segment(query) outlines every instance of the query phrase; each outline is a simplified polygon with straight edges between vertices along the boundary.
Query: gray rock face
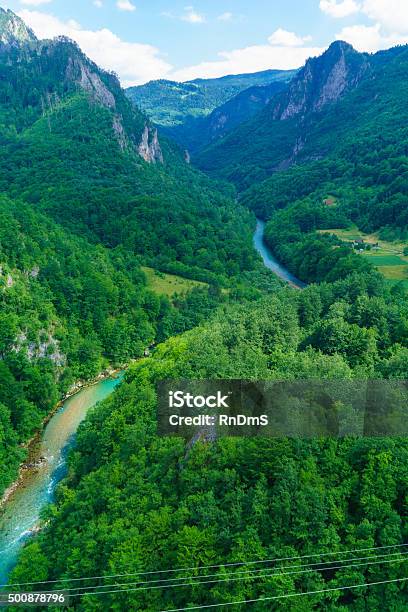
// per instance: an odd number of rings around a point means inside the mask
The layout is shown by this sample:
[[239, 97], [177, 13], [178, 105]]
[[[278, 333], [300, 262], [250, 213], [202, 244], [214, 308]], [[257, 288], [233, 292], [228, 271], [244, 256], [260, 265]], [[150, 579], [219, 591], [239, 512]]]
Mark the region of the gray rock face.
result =
[[127, 136], [122, 123], [121, 116], [116, 114], [115, 114], [113, 118], [113, 122], [112, 126], [117, 140], [122, 151], [126, 150], [129, 145]]
[[36, 342], [28, 341], [26, 332], [23, 331], [19, 333], [12, 348], [17, 353], [24, 350], [29, 362], [40, 358], [47, 358], [55, 364], [55, 365], [60, 367], [66, 365], [66, 355], [60, 350], [59, 343], [51, 334], [45, 330], [41, 330], [39, 336], [43, 336], [42, 340], [38, 339]]
[[21, 43], [36, 42], [37, 39], [33, 31], [25, 24], [23, 20], [16, 15], [10, 10], [5, 10], [0, 7], [0, 41], [3, 45], [14, 46]]
[[338, 61], [334, 66], [321, 90], [321, 93], [314, 105], [314, 110], [317, 110], [321, 108], [326, 104], [330, 102], [335, 101], [339, 98], [347, 87], [347, 78], [348, 72], [345, 58], [343, 53]]
[[158, 133], [157, 129], [153, 129], [146, 124], [142, 135], [142, 139], [139, 145], [138, 150], [139, 155], [148, 163], [163, 163], [163, 156], [160, 145], [158, 137]]
[[341, 41], [337, 41], [331, 45], [321, 57], [309, 59], [302, 70], [298, 73], [291, 83], [286, 93], [278, 99], [272, 110], [272, 117], [276, 120], [286, 120], [298, 116], [302, 116], [310, 112], [319, 111], [328, 104], [336, 101], [349, 89], [356, 86], [369, 66], [367, 55], [356, 52], [351, 45]]
[[98, 74], [94, 72], [79, 58], [69, 57], [66, 72], [66, 76], [67, 80], [74, 81], [98, 103], [110, 109], [114, 109], [116, 105], [114, 96], [104, 84]]

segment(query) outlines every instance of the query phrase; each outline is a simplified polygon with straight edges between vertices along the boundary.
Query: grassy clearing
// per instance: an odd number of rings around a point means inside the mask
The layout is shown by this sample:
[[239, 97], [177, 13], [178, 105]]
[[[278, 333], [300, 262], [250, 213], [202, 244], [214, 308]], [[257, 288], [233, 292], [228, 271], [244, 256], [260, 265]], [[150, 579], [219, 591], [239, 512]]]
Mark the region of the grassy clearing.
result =
[[408, 280], [408, 265], [401, 265], [394, 266], [378, 266], [378, 269], [383, 276], [387, 279], [392, 280]]
[[352, 242], [360, 238], [364, 240], [365, 244], [378, 245], [379, 247], [378, 253], [385, 252], [403, 256], [403, 251], [407, 246], [407, 242], [391, 242], [380, 239], [377, 233], [367, 234], [361, 231], [355, 226], [351, 226], [346, 229], [337, 229], [319, 230], [320, 233], [334, 234], [340, 239], [346, 242]]
[[375, 266], [382, 266], [380, 267], [389, 266], [395, 267], [402, 266], [406, 266], [408, 265], [406, 261], [396, 255], [387, 255], [378, 253], [365, 252], [367, 253], [363, 253], [363, 256], [370, 260]]
[[207, 286], [206, 283], [188, 279], [175, 275], [159, 272], [152, 268], [148, 267], [141, 267], [147, 278], [148, 287], [157, 294], [164, 295], [170, 298], [177, 294], [185, 294], [194, 287], [202, 286], [201, 287]]
[[[366, 234], [361, 231], [355, 226], [345, 229], [340, 229], [320, 230], [320, 233], [333, 234], [346, 243], [352, 243], [359, 239], [363, 239], [365, 245], [370, 245], [376, 248], [371, 250], [364, 250], [361, 254], [375, 266], [385, 278], [391, 281], [402, 281], [408, 279], [408, 257], [404, 255], [404, 250], [407, 246], [407, 243], [397, 242], [392, 242], [381, 240], [377, 234]], [[364, 248], [363, 243], [360, 247]]]

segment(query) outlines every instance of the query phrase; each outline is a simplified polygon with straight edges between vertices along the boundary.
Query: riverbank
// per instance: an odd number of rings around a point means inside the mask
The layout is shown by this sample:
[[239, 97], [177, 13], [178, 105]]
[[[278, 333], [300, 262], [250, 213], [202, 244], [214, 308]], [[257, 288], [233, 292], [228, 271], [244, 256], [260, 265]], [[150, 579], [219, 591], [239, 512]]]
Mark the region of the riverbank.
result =
[[30, 469], [40, 468], [45, 459], [41, 454], [41, 437], [47, 424], [63, 405], [68, 400], [73, 397], [82, 390], [92, 387], [102, 381], [113, 377], [117, 374], [126, 369], [127, 365], [121, 368], [107, 368], [92, 379], [86, 380], [80, 380], [73, 384], [67, 392], [46, 417], [42, 421], [41, 426], [29, 440], [20, 446], [27, 450], [27, 458], [19, 467], [17, 479], [5, 490], [0, 500], [0, 513], [3, 507], [20, 486], [23, 486], [25, 481], [29, 475]]
[[77, 430], [91, 408], [108, 397], [123, 378], [123, 373], [112, 370], [108, 371], [113, 374], [104, 378], [102, 373], [98, 375], [99, 381], [93, 383], [89, 381], [55, 409], [53, 416], [49, 415], [47, 424], [38, 439], [38, 444], [34, 443], [32, 453], [37, 453], [36, 457], [43, 458], [32, 462], [31, 466], [21, 470], [19, 481], [15, 483], [0, 511], [0, 583], [6, 584], [11, 570], [15, 565], [21, 548], [41, 526], [41, 513], [44, 507], [53, 502], [56, 487], [67, 474], [67, 459], [70, 451], [75, 444]]
[[303, 289], [308, 285], [296, 277], [282, 264], [277, 260], [265, 242], [264, 237], [265, 227], [266, 223], [257, 217], [256, 230], [254, 234], [253, 242], [255, 248], [261, 256], [266, 267], [282, 280], [286, 282], [291, 286], [297, 289]]

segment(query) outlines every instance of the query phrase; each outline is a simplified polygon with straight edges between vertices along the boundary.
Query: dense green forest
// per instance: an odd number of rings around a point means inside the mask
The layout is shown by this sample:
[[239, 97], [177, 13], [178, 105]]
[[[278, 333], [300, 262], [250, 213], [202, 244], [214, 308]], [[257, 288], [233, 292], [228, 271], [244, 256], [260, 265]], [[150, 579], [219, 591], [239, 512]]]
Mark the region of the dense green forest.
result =
[[[345, 91], [333, 102], [327, 101], [317, 110], [307, 107], [297, 114], [284, 118], [291, 104], [296, 104], [298, 89], [294, 88], [293, 99], [284, 97], [271, 102], [264, 111], [248, 124], [242, 126], [198, 157], [200, 166], [235, 183], [247, 204], [261, 216], [269, 218], [275, 210], [302, 199], [321, 216], [325, 216], [323, 200], [331, 195], [337, 199], [336, 216], [332, 213], [331, 221], [344, 222], [345, 217], [356, 221], [363, 230], [371, 231], [391, 227], [394, 237], [404, 238], [407, 234], [406, 200], [407, 190], [407, 109], [405, 103], [407, 92], [406, 70], [408, 63], [408, 49], [404, 46], [367, 57], [346, 47], [344, 54], [348, 67], [348, 78], [360, 78], [356, 85]], [[328, 64], [327, 70], [335, 65], [339, 58], [330, 56], [330, 50], [320, 58], [309, 61], [309, 69], [317, 74], [312, 91], [305, 90], [305, 97], [320, 106], [325, 86], [319, 80], [322, 69]], [[302, 70], [297, 77], [297, 88], [302, 88]], [[333, 44], [331, 53], [337, 51]]]
[[[0, 169], [0, 187], [12, 197], [21, 198], [44, 211], [69, 230], [112, 248], [122, 244], [129, 250], [137, 252], [145, 263], [177, 269], [201, 279], [213, 281], [251, 268], [254, 260], [250, 234], [251, 216], [245, 217], [232, 200], [230, 188], [218, 189], [205, 177], [186, 164], [175, 146], [164, 140], [161, 144], [165, 163], [147, 164], [134, 152], [147, 120], [130, 104], [114, 78], [90, 67], [100, 79], [97, 92], [79, 91], [74, 76], [61, 85], [61, 79], [65, 79], [71, 53], [77, 59], [79, 75], [86, 60], [72, 42], [58, 41], [42, 47], [40, 57], [36, 54], [27, 64], [20, 62], [15, 72], [16, 86], [10, 91], [10, 65], [3, 64], [5, 79], [0, 81], [0, 100], [4, 95], [2, 139], [3, 154]], [[33, 101], [25, 99], [29, 94], [34, 96], [33, 80], [37, 70], [44, 72], [45, 93], [37, 80], [38, 93]], [[97, 103], [102, 94], [115, 109]], [[62, 89], [68, 90], [62, 101], [58, 101]], [[42, 63], [43, 54], [50, 65]], [[49, 106], [43, 111], [44, 98]]]
[[[367, 263], [339, 240], [315, 231], [347, 227], [355, 223], [364, 233], [376, 232], [386, 240], [406, 240], [408, 235], [407, 199], [407, 121], [405, 100], [407, 92], [406, 73], [408, 54], [406, 45], [370, 56], [358, 53], [343, 43], [336, 43], [320, 58], [310, 60], [294, 79], [295, 84], [275, 99], [251, 122], [242, 126], [221, 142], [198, 156], [199, 165], [219, 176], [233, 181], [240, 193], [240, 202], [264, 219], [271, 220], [266, 229], [266, 240], [279, 259], [303, 281], [312, 282], [341, 278], [355, 268], [366, 269]], [[336, 101], [324, 100], [324, 82], [321, 73], [337, 66], [341, 55], [348, 68], [348, 88], [339, 92]], [[297, 108], [299, 92], [304, 92], [304, 108], [291, 116], [291, 109]], [[307, 69], [313, 75], [312, 86], [305, 76]]]
[[226, 297], [215, 287], [196, 288], [188, 295], [170, 299], [151, 292], [146, 286], [146, 279], [136, 255], [122, 247], [108, 250], [100, 245], [94, 245], [83, 238], [70, 235], [54, 222], [22, 201], [13, 201], [2, 195], [0, 218], [0, 400], [2, 423], [0, 442], [0, 490], [4, 489], [16, 475], [18, 464], [26, 454], [16, 445], [26, 440], [35, 432], [61, 396], [76, 380], [93, 378], [109, 365], [123, 364], [142, 355], [146, 346], [198, 324], [223, 300], [242, 294], [240, 284]]
[[[0, 205], [0, 400], [1, 412], [0, 457], [0, 493], [16, 477], [18, 465], [27, 453], [20, 445], [34, 433], [62, 395], [79, 379], [90, 379], [110, 365], [124, 364], [141, 356], [147, 346], [198, 324], [222, 301], [245, 295], [251, 300], [259, 291], [249, 286], [244, 274], [258, 266], [251, 244], [252, 220], [232, 198], [230, 187], [215, 184], [186, 164], [175, 146], [163, 139], [159, 144], [164, 162], [148, 163], [137, 153], [143, 130], [148, 129], [150, 146], [153, 134], [146, 118], [128, 101], [115, 76], [102, 71], [89, 61], [75, 44], [65, 39], [36, 42], [31, 32], [29, 42], [0, 49], [0, 189], [2, 194]], [[141, 264], [210, 283], [188, 295], [171, 300], [148, 291]], [[17, 30], [28, 35], [21, 22], [17, 20]], [[269, 283], [259, 272], [259, 284]], [[222, 293], [219, 287], [228, 287], [229, 293]]]
[[[120, 574], [118, 578], [93, 581], [91, 586], [121, 584], [117, 589], [136, 588], [143, 580], [156, 587], [155, 576], [144, 576], [143, 572], [187, 567], [192, 578], [179, 582], [191, 586], [150, 588], [136, 592], [72, 597], [77, 610], [161, 610], [218, 603], [397, 578], [404, 574], [401, 563], [379, 565], [377, 554], [367, 553], [372, 565], [356, 560], [354, 566], [320, 571], [317, 567], [305, 574], [296, 572], [301, 556], [401, 544], [406, 541], [407, 459], [408, 447], [405, 439], [314, 439], [221, 439], [214, 443], [198, 442], [189, 447], [180, 438], [159, 438], [156, 434], [156, 382], [169, 378], [327, 378], [398, 377], [406, 373], [408, 351], [401, 344], [400, 317], [408, 315], [405, 295], [392, 296], [376, 273], [353, 273], [345, 280], [313, 286], [300, 293], [287, 289], [247, 306], [226, 307], [207, 324], [159, 346], [152, 357], [132, 366], [118, 392], [93, 412], [79, 431], [77, 448], [70, 458], [69, 476], [45, 516], [52, 522], [35, 541], [25, 548], [11, 581], [57, 580], [75, 594], [82, 594], [74, 580], [61, 583], [57, 579]], [[315, 595], [306, 604], [293, 602], [283, 609], [356, 610], [405, 610], [407, 593], [400, 585], [387, 585], [369, 590]], [[258, 576], [249, 561], [289, 557], [295, 559], [264, 567], [278, 572], [278, 577]], [[284, 603], [254, 604], [255, 610], [281, 610]], [[194, 577], [208, 575], [213, 582], [193, 586]], [[186, 572], [180, 571], [170, 578], [183, 578]], [[343, 558], [359, 558], [358, 551]], [[200, 566], [219, 566], [209, 570], [200, 570]], [[243, 565], [227, 567], [241, 561]]]
[[[317, 230], [348, 227], [353, 221], [366, 231], [380, 230], [390, 238], [406, 238], [406, 47], [368, 57], [339, 42], [309, 64], [311, 79], [302, 70], [253, 122], [243, 125], [196, 159], [216, 181], [187, 163], [176, 145], [166, 139], [126, 97], [115, 76], [97, 69], [70, 40], [38, 41], [29, 37], [28, 43], [0, 46], [0, 369], [0, 491], [11, 482], [24, 455], [23, 445], [74, 380], [91, 378], [109, 365], [130, 363], [124, 380], [110, 398], [93, 408], [79, 430], [76, 446], [68, 458], [68, 473], [42, 516], [42, 531], [27, 543], [9, 580], [25, 590], [38, 590], [38, 581], [52, 581], [53, 588], [72, 588], [72, 609], [81, 611], [112, 610], [172, 610], [314, 591], [312, 597], [253, 603], [253, 610], [406, 611], [408, 600], [406, 581], [342, 591], [335, 587], [404, 579], [404, 548], [407, 542], [408, 446], [405, 438], [226, 439], [189, 441], [157, 435], [157, 383], [166, 379], [366, 379], [408, 378], [408, 304], [405, 286], [386, 282], [370, 263], [333, 235], [322, 235]], [[280, 260], [310, 285], [301, 292], [284, 286], [263, 269], [252, 245], [255, 214], [267, 220], [266, 240]], [[150, 290], [141, 265], [204, 282], [185, 295], [166, 297]], [[348, 77], [339, 88], [325, 86], [344, 64]], [[161, 583], [154, 572], [171, 571], [172, 582]], [[144, 348], [154, 344], [151, 356], [144, 358]], [[263, 573], [252, 561], [265, 561]], [[92, 595], [89, 591], [119, 591]], [[336, 555], [330, 564], [324, 554]]]
[[181, 83], [167, 80], [151, 81], [143, 85], [128, 88], [126, 92], [128, 96], [137, 106], [143, 110], [152, 121], [158, 125], [165, 127], [188, 125], [190, 120], [208, 116], [211, 112], [236, 96], [241, 92], [255, 86], [267, 85], [273, 82], [285, 82], [291, 79], [296, 71], [292, 70], [268, 70], [250, 74], [230, 75], [218, 78], [208, 79], [197, 79]]

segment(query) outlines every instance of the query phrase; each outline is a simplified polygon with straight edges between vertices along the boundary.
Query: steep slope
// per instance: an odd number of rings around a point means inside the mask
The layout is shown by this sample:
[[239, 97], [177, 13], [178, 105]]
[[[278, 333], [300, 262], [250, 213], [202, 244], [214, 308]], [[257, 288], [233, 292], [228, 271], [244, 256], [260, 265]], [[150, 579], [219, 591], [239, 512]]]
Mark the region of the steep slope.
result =
[[207, 116], [187, 120], [181, 125], [163, 128], [164, 132], [180, 144], [180, 146], [186, 149], [189, 155], [193, 154], [219, 139], [239, 125], [246, 122], [258, 113], [269, 103], [273, 96], [284, 90], [287, 86], [286, 81], [281, 80], [265, 85], [256, 85], [244, 90], [214, 110]]
[[[368, 55], [359, 53], [346, 43], [337, 40], [321, 57], [310, 59], [289, 84], [288, 88], [279, 95], [273, 98], [264, 111], [247, 124], [239, 128], [197, 156], [197, 164], [205, 170], [236, 182], [240, 189], [266, 177], [276, 170], [287, 168], [305, 155], [305, 145], [310, 141], [315, 143], [319, 134], [320, 124], [325, 118], [327, 109], [334, 105], [356, 89], [362, 81], [369, 81], [371, 72], [371, 60]], [[308, 155], [321, 156], [327, 151], [319, 150], [317, 146]]]
[[122, 364], [143, 354], [145, 346], [195, 325], [224, 298], [220, 291], [204, 286], [189, 297], [178, 296], [173, 301], [148, 291], [141, 263], [220, 285], [234, 285], [233, 277], [254, 268], [255, 260], [251, 242], [252, 218], [224, 191], [186, 163], [176, 147], [159, 136], [146, 117], [128, 100], [115, 75], [104, 72], [91, 62], [72, 41], [62, 38], [37, 42], [19, 19], [3, 10], [0, 51], [0, 475], [0, 494], [17, 474], [18, 464], [27, 454], [19, 445], [29, 439], [55, 404], [76, 379], [90, 379], [110, 364]]
[[[261, 116], [266, 137], [254, 147], [252, 143], [257, 134], [255, 130], [250, 134], [243, 129], [235, 132], [239, 146], [224, 169], [241, 190], [240, 201], [262, 218], [270, 220], [266, 229], [266, 240], [278, 258], [299, 278], [306, 282], [331, 281], [348, 274], [357, 266], [364, 270], [370, 260], [394, 284], [399, 281], [406, 285], [405, 267], [398, 268], [406, 259], [390, 258], [391, 253], [406, 253], [408, 236], [408, 131], [407, 86], [408, 46], [401, 46], [371, 56], [363, 77], [337, 100], [320, 108], [318, 96], [300, 97], [303, 105], [271, 105]], [[353, 225], [371, 235], [368, 243], [359, 245], [360, 258], [351, 258], [350, 240], [342, 238]], [[377, 243], [380, 239], [397, 242], [382, 253]], [[296, 117], [281, 119], [289, 110], [296, 109]], [[227, 136], [225, 140], [230, 146], [232, 139]], [[250, 160], [247, 155], [248, 150], [254, 154]], [[382, 266], [398, 266], [392, 270]]]
[[[283, 596], [303, 602], [287, 609], [324, 611], [331, 610], [405, 610], [407, 590], [382, 583], [407, 577], [399, 552], [406, 541], [406, 512], [408, 444], [405, 438], [360, 439], [353, 436], [342, 438], [221, 438], [212, 444], [204, 441], [188, 444], [179, 436], [157, 436], [157, 383], [163, 379], [196, 378], [306, 378], [345, 379], [351, 384], [367, 372], [396, 374], [408, 351], [393, 344], [391, 338], [397, 328], [398, 312], [408, 314], [406, 301], [396, 302], [377, 291], [369, 297], [366, 292], [370, 277], [357, 277], [338, 284], [311, 287], [300, 293], [285, 291], [255, 304], [224, 311], [202, 327], [159, 346], [152, 357], [132, 366], [121, 388], [89, 416], [79, 432], [76, 452], [71, 457], [69, 472], [40, 536], [23, 549], [20, 561], [10, 580], [15, 583], [52, 580], [70, 591], [79, 610], [170, 610], [207, 606], [216, 608], [226, 602], [271, 598], [254, 609], [281, 612]], [[334, 606], [331, 589], [381, 581], [381, 587], [337, 591]], [[314, 590], [312, 607], [298, 594]], [[159, 583], [156, 571], [171, 577], [171, 582]], [[93, 588], [77, 588], [85, 578]], [[282, 563], [267, 564], [264, 560], [284, 558]], [[380, 321], [385, 336], [376, 336]], [[305, 570], [304, 557], [312, 560]], [[93, 576], [105, 576], [95, 582]]]
[[36, 43], [37, 39], [34, 33], [24, 22], [24, 21], [10, 10], [5, 10], [0, 7], [0, 43], [4, 45], [13, 46], [17, 46], [21, 43]]
[[187, 120], [209, 115], [213, 110], [249, 87], [269, 84], [273, 82], [289, 81], [296, 71], [267, 70], [261, 72], [237, 75], [230, 75], [213, 79], [198, 79], [181, 83], [165, 80], [152, 81], [144, 85], [127, 89], [127, 94], [132, 101], [143, 110], [144, 110], [151, 120], [158, 125], [169, 127], [184, 124]]
[[218, 139], [242, 123], [248, 120], [255, 115], [267, 105], [273, 96], [285, 89], [286, 85], [286, 81], [279, 81], [261, 86], [253, 86], [243, 91], [221, 106], [217, 107], [203, 122], [202, 130], [204, 134], [204, 139], [209, 142]]
[[[314, 215], [316, 228], [342, 227], [351, 221], [357, 223], [361, 229], [370, 232], [380, 230], [384, 236], [406, 240], [408, 233], [408, 222], [406, 200], [408, 189], [407, 171], [408, 131], [408, 112], [405, 102], [408, 92], [406, 73], [408, 69], [408, 47], [400, 47], [374, 55], [370, 60], [371, 70], [357, 88], [326, 110], [322, 115], [314, 115], [310, 123], [311, 128], [302, 149], [297, 156], [297, 164], [285, 171], [273, 172], [271, 177], [254, 185], [243, 194], [244, 202], [263, 217], [270, 218], [276, 210], [292, 205], [298, 208], [309, 206], [309, 219]], [[285, 215], [296, 217], [293, 209]], [[323, 220], [320, 227], [317, 221], [319, 217]]]
[[[0, 49], [0, 125], [3, 153], [0, 163], [0, 187], [13, 197], [20, 196], [37, 205], [70, 230], [109, 247], [124, 245], [138, 254], [145, 263], [197, 276], [203, 280], [213, 280], [216, 276], [231, 275], [251, 266], [253, 259], [250, 232], [250, 220], [229, 197], [228, 192], [221, 193], [207, 178], [188, 166], [176, 147], [158, 135], [144, 115], [127, 99], [116, 77], [101, 70], [87, 58], [73, 42], [63, 38], [13, 48], [4, 45]], [[223, 239], [228, 231], [230, 240]], [[245, 246], [242, 250], [242, 234]]]
[[[408, 378], [408, 302], [404, 291], [391, 289], [363, 258], [330, 239], [320, 242], [307, 234], [318, 224], [339, 221], [334, 200], [312, 192], [329, 177], [363, 180], [369, 163], [381, 152], [372, 168], [384, 167], [378, 183], [404, 195], [405, 178], [398, 183], [407, 152], [406, 125], [393, 134], [394, 117], [407, 103], [400, 81], [407, 71], [400, 60], [390, 73], [388, 55], [367, 89], [349, 89], [340, 70], [334, 91], [315, 79], [303, 104], [301, 90], [293, 90], [293, 115], [274, 124], [307, 126], [316, 139], [306, 142], [298, 156], [334, 151], [344, 126], [353, 126], [359, 101], [372, 119], [360, 126], [359, 141], [341, 142], [348, 151], [336, 168], [336, 157], [275, 172], [265, 215], [275, 218], [268, 226], [268, 240], [279, 236], [283, 258], [295, 253], [295, 262], [311, 280], [327, 280], [298, 292], [285, 288], [252, 303], [226, 305], [196, 329], [162, 343], [148, 359], [132, 364], [119, 390], [90, 414], [78, 433], [76, 450], [70, 455], [67, 477], [57, 491], [55, 503], [44, 512], [41, 532], [26, 546], [9, 582], [35, 591], [47, 582], [69, 590], [75, 610], [176, 610], [259, 600], [256, 610], [291, 610], [406, 610], [407, 594], [402, 551], [407, 539], [406, 517], [408, 445], [406, 439], [339, 438], [289, 439], [236, 437], [186, 444], [182, 438], [157, 436], [157, 382], [164, 379], [229, 378], [286, 380], [294, 378], [355, 379]], [[113, 351], [140, 354], [144, 337], [173, 335], [182, 328], [168, 302], [139, 289], [137, 261], [149, 259], [160, 268], [176, 264], [188, 273], [221, 283], [240, 270], [249, 270], [250, 283], [254, 281], [249, 236], [250, 220], [225, 192], [217, 193], [214, 184], [192, 170], [166, 140], [153, 134], [151, 143], [159, 142], [164, 162], [147, 163], [140, 154], [140, 138], [146, 142], [144, 118], [127, 111], [119, 90], [114, 106], [99, 103], [95, 93], [67, 80], [43, 111], [40, 100], [58, 88], [41, 64], [33, 64], [47, 85], [31, 73], [32, 64], [22, 62], [21, 75], [40, 87], [38, 106], [29, 103], [33, 90], [10, 69], [12, 87], [1, 90], [6, 119], [1, 130], [0, 188], [29, 201], [0, 205], [12, 208], [11, 219], [1, 219], [1, 260], [8, 258], [1, 284], [6, 307], [29, 319], [32, 296], [42, 298], [33, 304], [40, 326], [55, 313], [70, 320], [69, 337], [75, 341], [77, 327], [87, 340], [78, 352], [78, 364], [93, 362], [97, 342], [105, 346], [105, 359]], [[17, 449], [16, 431], [9, 418], [25, 405], [14, 392], [33, 388], [10, 346], [16, 336], [12, 318], [0, 322], [0, 338], [8, 344], [0, 368], [16, 368], [1, 379], [0, 391], [6, 390], [7, 407], [0, 406], [0, 442], [6, 439], [0, 465]], [[54, 372], [44, 377], [47, 361], [34, 379], [35, 401], [40, 402]], [[341, 413], [345, 427], [360, 420], [349, 406], [335, 405], [332, 413]], [[27, 291], [6, 302], [18, 276], [19, 269]], [[197, 304], [223, 294], [214, 287], [194, 305], [193, 317]], [[125, 138], [120, 139], [113, 120], [123, 102], [119, 118]], [[258, 570], [269, 559], [287, 560], [269, 565], [271, 572]], [[305, 197], [295, 210], [289, 207], [300, 191]], [[278, 115], [289, 108], [282, 95]], [[157, 571], [175, 578], [163, 584]], [[227, 296], [243, 296], [233, 285]], [[21, 338], [25, 352], [33, 340]], [[374, 584], [362, 590], [351, 585]], [[9, 100], [15, 86], [16, 104]], [[67, 41], [58, 41], [62, 53]], [[276, 213], [274, 205], [288, 208]], [[313, 592], [309, 599], [297, 595]]]

